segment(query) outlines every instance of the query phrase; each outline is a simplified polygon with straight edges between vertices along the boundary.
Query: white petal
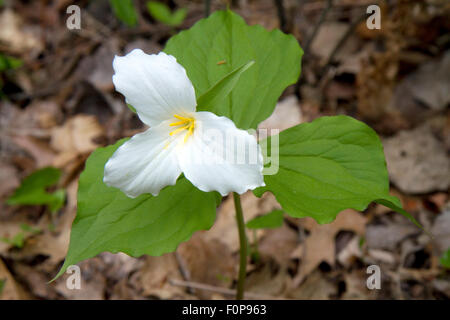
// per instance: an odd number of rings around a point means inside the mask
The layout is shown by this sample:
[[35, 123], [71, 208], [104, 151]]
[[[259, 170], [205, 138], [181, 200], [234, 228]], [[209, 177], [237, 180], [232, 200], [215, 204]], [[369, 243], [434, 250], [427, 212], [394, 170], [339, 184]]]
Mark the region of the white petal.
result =
[[263, 159], [261, 151], [255, 137], [243, 130], [237, 129], [233, 122], [225, 117], [219, 117], [209, 112], [198, 112], [194, 114], [196, 120], [194, 134], [187, 139], [186, 143], [180, 147], [179, 158], [179, 164], [186, 178], [190, 180], [196, 187], [203, 191], [219, 191], [223, 196], [231, 192], [236, 192], [240, 194], [264, 185], [262, 173], [263, 167]]
[[181, 172], [175, 153], [176, 146], [179, 142], [170, 137], [169, 133], [173, 128], [169, 126], [170, 121], [164, 121], [160, 125], [153, 127], [142, 133], [137, 134], [118, 148], [111, 158], [106, 162], [104, 173], [104, 182], [109, 186], [117, 187], [130, 197], [134, 198], [144, 193], [150, 193], [156, 196], [163, 187], [175, 184], [177, 179]]
[[125, 56], [122, 57], [116, 56], [113, 62], [113, 66], [115, 73], [113, 77], [113, 82], [117, 90], [125, 96], [127, 103], [131, 104], [136, 110], [138, 115], [143, 122], [150, 126], [156, 125], [162, 121], [172, 118], [174, 114], [184, 115], [195, 111], [196, 101], [194, 88], [188, 77], [184, 68], [178, 63], [174, 57], [163, 52], [156, 54], [148, 55], [139, 49], [135, 49]]

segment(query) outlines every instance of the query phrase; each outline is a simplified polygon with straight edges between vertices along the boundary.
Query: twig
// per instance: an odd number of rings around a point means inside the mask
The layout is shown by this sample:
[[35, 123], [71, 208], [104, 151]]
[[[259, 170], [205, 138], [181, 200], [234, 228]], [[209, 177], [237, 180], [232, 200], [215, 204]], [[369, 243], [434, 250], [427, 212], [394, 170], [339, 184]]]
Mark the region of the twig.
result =
[[[177, 261], [179, 268], [181, 274], [186, 281], [189, 281], [190, 279], [190, 273], [188, 269], [184, 260], [176, 250], [175, 255], [175, 257]], [[191, 287], [188, 288], [189, 293], [193, 294], [194, 292], [193, 288]]]
[[[171, 285], [185, 287], [202, 290], [214, 292], [222, 294], [229, 296], [236, 296], [236, 290], [232, 289], [205, 284], [196, 282], [186, 281], [175, 279], [169, 279], [169, 282]], [[258, 294], [254, 293], [246, 292], [246, 297], [253, 299], [274, 300], [286, 299], [281, 297], [282, 298], [271, 296]]]
[[92, 25], [93, 29], [98, 32], [100, 38], [107, 39], [112, 36], [112, 30], [107, 26], [101, 22], [88, 12], [86, 11], [87, 12], [83, 12], [83, 15], [86, 20], [88, 25]]
[[353, 22], [352, 22], [350, 26], [347, 30], [346, 32], [339, 41], [336, 46], [331, 53], [326, 63], [322, 69], [320, 73], [322, 75], [327, 71], [331, 64], [332, 64], [335, 57], [345, 43], [352, 34], [361, 21], [365, 19], [367, 15], [365, 11], [364, 10], [364, 14], [363, 14], [357, 19]]
[[286, 29], [287, 22], [283, 3], [283, 0], [274, 0], [277, 11], [280, 27], [280, 29], [284, 32], [288, 31]]
[[[351, 35], [352, 35], [358, 24], [366, 18], [366, 13], [364, 10], [364, 13], [354, 21], [351, 24], [344, 35], [341, 38], [329, 56], [326, 63], [322, 68], [319, 73], [320, 79], [319, 81], [322, 92], [325, 92], [332, 79], [334, 78], [334, 75], [328, 75], [330, 67], [331, 67], [336, 55], [340, 50]], [[325, 101], [325, 95], [322, 95], [321, 106]]]
[[210, 15], [211, 0], [205, 0], [204, 3], [204, 16], [207, 17]]
[[[308, 60], [309, 56], [310, 47], [313, 41], [317, 35], [319, 30], [325, 19], [328, 13], [331, 9], [333, 5], [333, 0], [328, 0], [327, 2], [327, 6], [323, 9], [318, 21], [315, 26], [312, 33], [311, 34], [308, 38], [303, 49], [304, 49], [304, 54], [303, 61], [304, 61]], [[298, 100], [301, 100], [300, 85], [305, 82], [305, 77], [301, 77], [297, 82], [295, 86], [295, 93], [297, 97]]]
[[306, 57], [309, 53], [309, 49], [318, 32], [318, 31], [325, 20], [326, 17], [333, 5], [333, 0], [327, 0], [327, 5], [323, 10], [316, 25], [315, 26], [313, 31], [306, 42], [304, 48], [305, 55]]
[[[340, 9], [353, 8], [351, 9], [360, 8], [368, 8], [366, 7], [370, 5], [375, 3], [373, 0], [359, 0], [356, 4], [355, 2], [357, 1], [353, 0], [341, 0], [334, 4], [334, 7], [336, 7]], [[324, 1], [310, 1], [306, 3], [305, 2], [303, 9], [304, 12], [311, 13], [315, 11], [323, 10], [326, 6], [326, 2], [325, 4]], [[304, 0], [298, 0], [301, 1], [306, 1]]]

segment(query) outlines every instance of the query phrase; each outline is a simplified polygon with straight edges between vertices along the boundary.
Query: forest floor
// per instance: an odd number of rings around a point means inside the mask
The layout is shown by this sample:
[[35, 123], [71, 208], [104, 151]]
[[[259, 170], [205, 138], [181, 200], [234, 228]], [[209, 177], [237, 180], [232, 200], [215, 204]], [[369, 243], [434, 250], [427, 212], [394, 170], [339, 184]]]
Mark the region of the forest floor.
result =
[[[280, 28], [296, 37], [305, 51], [300, 81], [284, 92], [272, 116], [259, 127], [283, 129], [326, 115], [347, 114], [372, 126], [382, 138], [391, 182], [391, 192], [402, 200], [404, 206], [434, 237], [429, 236], [400, 215], [376, 203], [363, 212], [346, 210], [331, 224], [319, 225], [309, 218], [295, 219], [285, 216], [283, 227], [248, 232], [249, 242], [258, 247], [258, 254], [251, 257], [247, 272], [246, 298], [269, 299], [450, 299], [450, 271], [441, 264], [440, 258], [450, 247], [450, 204], [448, 191], [450, 183], [450, 4], [446, 1], [379, 1], [381, 9], [381, 30], [369, 30], [366, 26], [366, 7], [378, 1], [337, 1], [328, 9], [326, 1], [242, 1], [233, 1], [232, 8], [250, 24], [260, 24], [269, 29]], [[180, 245], [176, 252], [158, 257], [133, 258], [123, 254], [104, 253], [79, 264], [82, 270], [82, 290], [69, 290], [66, 285], [67, 274], [48, 285], [61, 266], [67, 251], [71, 225], [76, 213], [76, 197], [78, 178], [90, 153], [95, 149], [143, 130], [140, 121], [125, 105], [123, 97], [115, 92], [112, 80], [112, 58], [139, 47], [148, 53], [158, 53], [175, 30], [155, 21], [146, 11], [144, 1], [138, 1], [140, 17], [138, 27], [130, 28], [122, 25], [113, 14], [107, 0], [76, 2], [82, 9], [82, 29], [73, 32], [66, 28], [66, 8], [72, 1], [5, 1], [0, 8], [0, 53], [20, 59], [22, 67], [0, 71], [1, 90], [0, 111], [0, 299], [217, 299], [232, 298], [236, 283], [238, 260], [238, 238], [232, 199], [227, 198], [218, 209], [216, 222], [211, 230], [198, 232], [187, 242]], [[67, 191], [67, 202], [54, 215], [44, 206], [10, 206], [5, 202], [26, 176], [45, 166], [59, 167], [63, 173], [59, 186]], [[266, 194], [260, 199], [249, 192], [242, 199], [246, 221], [279, 207], [273, 196]], [[188, 10], [187, 17], [177, 30], [187, 29], [204, 16], [203, 1], [165, 1]], [[366, 285], [369, 265], [378, 265], [381, 269], [381, 290], [369, 290]], [[226, 8], [224, 1], [212, 1], [211, 11]], [[276, 2], [284, 5], [277, 10]]]

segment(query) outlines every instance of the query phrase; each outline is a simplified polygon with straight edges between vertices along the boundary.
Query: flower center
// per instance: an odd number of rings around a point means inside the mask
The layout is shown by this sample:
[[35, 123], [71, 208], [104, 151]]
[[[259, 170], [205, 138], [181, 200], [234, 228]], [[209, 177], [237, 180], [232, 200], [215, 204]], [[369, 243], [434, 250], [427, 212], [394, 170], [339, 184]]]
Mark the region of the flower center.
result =
[[179, 121], [171, 123], [170, 126], [177, 127], [179, 127], [170, 132], [171, 136], [176, 134], [184, 130], [188, 130], [184, 138], [184, 142], [186, 142], [188, 138], [192, 135], [195, 127], [195, 119], [192, 117], [185, 117], [175, 114], [174, 113], [174, 117], [181, 121]]

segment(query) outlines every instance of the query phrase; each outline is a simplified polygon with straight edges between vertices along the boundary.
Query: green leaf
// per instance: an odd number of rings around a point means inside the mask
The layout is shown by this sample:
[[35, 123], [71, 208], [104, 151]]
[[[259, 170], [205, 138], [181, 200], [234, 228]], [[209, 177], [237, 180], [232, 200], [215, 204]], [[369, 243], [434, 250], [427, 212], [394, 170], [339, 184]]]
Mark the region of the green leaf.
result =
[[46, 188], [55, 185], [59, 180], [61, 173], [59, 169], [48, 167], [36, 171], [24, 179], [21, 185], [7, 201], [8, 204], [13, 205], [47, 205], [53, 213], [61, 208], [65, 200], [65, 190], [58, 190], [53, 193], [46, 192]]
[[390, 195], [386, 195], [384, 199], [378, 199], [373, 202], [375, 202], [383, 205], [403, 215], [407, 218], [417, 226], [422, 229], [430, 236], [432, 235], [426, 230], [423, 227], [414, 217], [405, 210], [402, 207], [401, 201], [396, 197]]
[[2, 72], [11, 69], [16, 69], [22, 66], [23, 64], [22, 60], [9, 56], [0, 53], [0, 72]]
[[137, 113], [136, 109], [131, 105], [127, 103], [127, 107], [134, 113]]
[[450, 248], [445, 252], [444, 253], [440, 259], [440, 264], [444, 267], [448, 269], [450, 269]]
[[199, 111], [210, 111], [218, 115], [227, 117], [233, 120], [238, 127], [243, 129], [254, 128], [271, 114], [280, 95], [287, 86], [296, 82], [300, 73], [302, 51], [297, 41], [293, 36], [285, 34], [278, 30], [268, 31], [259, 25], [253, 26], [248, 26], [241, 17], [228, 10], [226, 11], [217, 11], [208, 18], [201, 20], [188, 30], [181, 32], [169, 40], [164, 51], [176, 57], [178, 62], [186, 68], [187, 73], [195, 88], [197, 97], [200, 97], [222, 78], [249, 61], [255, 61], [255, 65], [242, 75], [229, 96], [219, 103], [198, 108]]
[[104, 165], [114, 152], [127, 139], [123, 139], [114, 145], [98, 149], [88, 158], [84, 172], [80, 175], [78, 195], [78, 208], [76, 217], [73, 223], [69, 248], [65, 262], [57, 277], [63, 273], [68, 266], [106, 251], [114, 253], [123, 252], [131, 256], [137, 257], [145, 254], [157, 256], [174, 251], [181, 242], [188, 240], [195, 231], [209, 229], [214, 222], [216, 211], [216, 192], [206, 193], [199, 190], [183, 177], [178, 180], [175, 186], [169, 186], [163, 189], [157, 197], [147, 194], [133, 199], [128, 197], [118, 189], [106, 186], [103, 182]]
[[278, 172], [273, 175], [265, 175], [266, 186], [255, 190], [255, 195], [260, 196], [266, 191], [272, 192], [282, 206], [286, 213], [294, 217], [313, 217], [319, 224], [328, 223], [334, 220], [339, 212], [348, 208], [362, 211], [374, 200], [406, 216], [416, 224], [420, 225], [411, 215], [401, 208], [400, 200], [389, 194], [389, 180], [382, 145], [376, 133], [369, 126], [348, 116], [320, 117], [312, 122], [298, 125], [281, 132], [279, 136], [279, 149], [271, 147], [271, 137], [261, 142], [263, 152], [267, 150], [264, 155], [267, 160], [271, 160], [271, 166], [279, 166]]
[[223, 101], [230, 93], [236, 85], [242, 73], [243, 73], [254, 64], [254, 60], [247, 63], [234, 70], [228, 74], [214, 85], [197, 100], [197, 108], [201, 109], [205, 109], [209, 106], [215, 105]]
[[4, 287], [6, 282], [6, 279], [0, 279], [0, 298], [3, 292]]
[[24, 246], [26, 237], [30, 235], [35, 235], [40, 233], [43, 231], [39, 228], [35, 228], [27, 224], [22, 223], [19, 227], [23, 230], [22, 231], [18, 233], [12, 238], [5, 237], [1, 237], [0, 240], [1, 241], [8, 244], [18, 248], [22, 248]]
[[23, 222], [20, 226], [20, 227], [22, 230], [31, 234], [38, 234], [42, 232], [43, 231], [39, 228], [34, 228], [34, 227], [24, 223]]
[[275, 210], [263, 216], [259, 216], [251, 220], [246, 224], [247, 228], [252, 229], [253, 229], [276, 228], [281, 227], [283, 223], [283, 210]]
[[177, 10], [172, 14], [169, 7], [163, 3], [152, 1], [147, 2], [147, 7], [150, 14], [154, 19], [160, 22], [173, 27], [178, 26], [183, 22], [187, 14], [187, 10], [183, 8]]
[[66, 194], [65, 190], [61, 189], [59, 189], [52, 193], [53, 199], [53, 201], [48, 204], [50, 211], [53, 213], [57, 212], [64, 204], [66, 196]]
[[132, 0], [110, 0], [110, 4], [112, 8], [114, 13], [118, 19], [128, 26], [134, 26], [136, 25], [138, 20], [137, 13]]
[[172, 15], [172, 19], [171, 24], [173, 26], [178, 26], [182, 24], [186, 17], [187, 13], [187, 9], [183, 8], [179, 8], [181, 9], [177, 9]]
[[147, 1], [147, 7], [150, 14], [153, 18], [160, 22], [167, 24], [169, 24], [171, 21], [172, 14], [169, 7], [166, 4], [158, 2], [153, 1], [149, 1], [148, 3]]
[[12, 238], [1, 237], [0, 240], [1, 241], [5, 243], [13, 246], [17, 248], [21, 248], [23, 247], [25, 242], [25, 238], [26, 234], [23, 232], [19, 232]]

